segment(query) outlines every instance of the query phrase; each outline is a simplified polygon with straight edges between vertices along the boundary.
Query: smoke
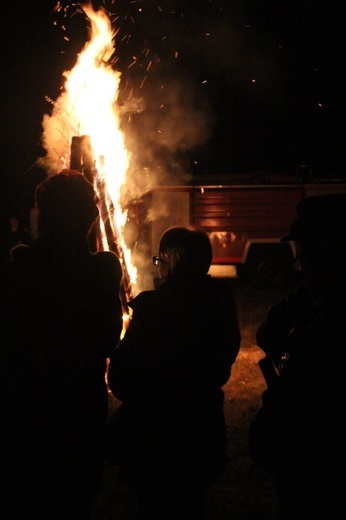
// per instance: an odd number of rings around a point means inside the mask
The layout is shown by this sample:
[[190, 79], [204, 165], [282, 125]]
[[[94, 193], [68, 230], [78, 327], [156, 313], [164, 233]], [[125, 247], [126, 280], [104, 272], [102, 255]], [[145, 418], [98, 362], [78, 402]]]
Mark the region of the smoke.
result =
[[[149, 182], [149, 187], [146, 182], [143, 188], [149, 188], [159, 184], [184, 184], [190, 178], [192, 171], [193, 153], [210, 138], [214, 122], [214, 118], [211, 108], [201, 92], [196, 91], [192, 82], [187, 78], [167, 77], [165, 82], [155, 83], [155, 78], [151, 78], [142, 98], [139, 103], [140, 109], [127, 113], [127, 101], [123, 106], [123, 127], [127, 147], [131, 152], [130, 177], [138, 178], [138, 172], [142, 172]], [[133, 109], [133, 100], [129, 105]]]
[[71, 141], [73, 136], [79, 135], [78, 122], [74, 120], [72, 114], [67, 114], [67, 95], [64, 91], [55, 103], [49, 99], [53, 106], [51, 114], [44, 114], [42, 122], [42, 133], [41, 138], [42, 146], [46, 152], [45, 156], [41, 160], [42, 163], [48, 175], [60, 172], [63, 168], [69, 168], [69, 164]]
[[[233, 76], [234, 50], [230, 44], [235, 41], [235, 33], [227, 29], [227, 21], [220, 22], [220, 15], [211, 19], [201, 15], [184, 19], [178, 16], [170, 17], [166, 16], [161, 24], [149, 25], [154, 32], [145, 41], [144, 52], [127, 52], [131, 57], [133, 67], [124, 68], [125, 59], [121, 57], [125, 45], [117, 45], [117, 52], [120, 56], [119, 62], [112, 65], [116, 74], [116, 67], [123, 65], [119, 95], [114, 102], [114, 108], [118, 114], [130, 160], [126, 180], [121, 189], [121, 206], [126, 207], [134, 200], [139, 199], [151, 189], [159, 185], [174, 185], [185, 184], [192, 176], [195, 159], [211, 138], [217, 121], [215, 99], [219, 107], [221, 101], [226, 100], [226, 91]], [[64, 91], [57, 101], [52, 103], [52, 113], [44, 115], [42, 123], [42, 145], [47, 152], [43, 160], [48, 173], [54, 173], [68, 166], [72, 136], [80, 135], [79, 121], [73, 116], [73, 108]], [[165, 220], [173, 209], [163, 200], [146, 214], [147, 223], [161, 219]], [[220, 100], [218, 94], [218, 84], [214, 77], [220, 73], [225, 86]], [[116, 37], [124, 42], [120, 30]], [[156, 10], [152, 17], [158, 17]], [[101, 91], [97, 95], [102, 97]]]

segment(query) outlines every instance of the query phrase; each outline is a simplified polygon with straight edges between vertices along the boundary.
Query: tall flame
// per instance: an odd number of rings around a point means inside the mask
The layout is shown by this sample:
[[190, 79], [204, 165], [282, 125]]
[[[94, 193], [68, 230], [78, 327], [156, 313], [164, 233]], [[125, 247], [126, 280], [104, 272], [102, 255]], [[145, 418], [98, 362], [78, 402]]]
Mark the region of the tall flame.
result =
[[[117, 103], [121, 73], [113, 70], [109, 62], [115, 50], [115, 34], [112, 29], [110, 20], [104, 10], [94, 11], [90, 4], [82, 7], [91, 23], [90, 39], [77, 57], [76, 65], [71, 71], [63, 72], [66, 79], [63, 92], [57, 101], [53, 103], [52, 116], [45, 115], [43, 121], [43, 145], [47, 151], [46, 159], [52, 172], [68, 167], [72, 137], [85, 135], [90, 136], [92, 152], [96, 175], [95, 184], [96, 190], [101, 185], [105, 188], [102, 196], [106, 198], [104, 202], [108, 208], [112, 226], [115, 231], [122, 250], [132, 283], [136, 283], [136, 269], [131, 263], [131, 254], [123, 240], [123, 230], [128, 213], [122, 209], [120, 201], [121, 188], [125, 185], [130, 156], [125, 144], [123, 135], [120, 129], [120, 121]], [[108, 249], [107, 240], [103, 235], [103, 248]]]

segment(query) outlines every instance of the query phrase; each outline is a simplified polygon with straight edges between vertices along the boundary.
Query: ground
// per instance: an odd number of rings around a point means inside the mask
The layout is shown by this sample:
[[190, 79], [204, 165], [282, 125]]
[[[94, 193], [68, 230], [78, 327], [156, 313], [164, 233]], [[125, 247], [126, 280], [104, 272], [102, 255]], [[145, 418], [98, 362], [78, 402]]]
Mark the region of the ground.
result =
[[[266, 386], [257, 362], [264, 354], [256, 345], [255, 334], [259, 324], [264, 318], [270, 304], [276, 302], [282, 295], [285, 289], [242, 283], [234, 281], [233, 287], [238, 307], [238, 312], [242, 335], [241, 349], [232, 370], [231, 376], [224, 388], [225, 398], [224, 408], [228, 431], [228, 448], [229, 460], [226, 472], [209, 492], [206, 510], [206, 520], [275, 520], [277, 512], [276, 494], [270, 474], [255, 467], [248, 454], [247, 442], [249, 425], [261, 404], [261, 395]], [[102, 489], [94, 508], [93, 520], [138, 520], [136, 499], [132, 490], [121, 484], [117, 478], [118, 467], [107, 464], [105, 468]], [[110, 405], [114, 406], [114, 400], [110, 395]]]

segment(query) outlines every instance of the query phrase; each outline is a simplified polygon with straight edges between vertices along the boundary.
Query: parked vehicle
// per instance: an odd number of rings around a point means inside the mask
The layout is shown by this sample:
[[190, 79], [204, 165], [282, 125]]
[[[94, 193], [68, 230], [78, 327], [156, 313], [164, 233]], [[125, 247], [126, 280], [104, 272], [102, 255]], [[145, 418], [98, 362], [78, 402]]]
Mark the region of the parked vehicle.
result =
[[213, 263], [210, 271], [214, 276], [225, 277], [244, 276], [253, 272], [265, 274], [279, 265], [283, 266], [291, 261], [294, 254], [294, 244], [284, 244], [279, 241], [287, 233], [291, 223], [295, 217], [295, 209], [298, 202], [304, 197], [327, 193], [346, 192], [346, 183], [314, 183], [302, 183], [261, 185], [257, 184], [196, 184], [180, 186], [162, 186], [152, 189], [139, 201], [131, 205], [129, 213], [132, 223], [136, 222], [139, 240], [146, 242], [149, 247], [148, 255], [155, 255], [162, 232], [168, 227], [174, 225], [192, 225], [202, 228], [209, 234], [213, 249]]

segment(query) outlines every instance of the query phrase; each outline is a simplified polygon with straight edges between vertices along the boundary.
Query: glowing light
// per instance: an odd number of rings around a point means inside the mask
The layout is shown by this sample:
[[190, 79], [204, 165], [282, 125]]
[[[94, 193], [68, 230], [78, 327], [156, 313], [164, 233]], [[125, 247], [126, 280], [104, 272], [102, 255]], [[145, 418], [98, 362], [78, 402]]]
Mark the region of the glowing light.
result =
[[[44, 116], [43, 125], [43, 144], [47, 151], [46, 159], [50, 174], [68, 166], [72, 137], [85, 135], [90, 136], [95, 172], [95, 187], [97, 191], [102, 187], [102, 193], [119, 247], [123, 254], [127, 269], [132, 283], [136, 283], [136, 270], [131, 261], [131, 253], [126, 246], [123, 239], [123, 234], [128, 212], [121, 207], [121, 191], [125, 184], [130, 157], [124, 142], [124, 137], [120, 129], [120, 120], [117, 102], [121, 73], [113, 70], [110, 62], [115, 49], [114, 36], [110, 20], [103, 9], [95, 12], [90, 4], [82, 7], [91, 23], [90, 39], [77, 57], [76, 64], [73, 69], [64, 73], [66, 80], [61, 96], [54, 104], [51, 116]], [[108, 249], [104, 227], [101, 222], [102, 242], [104, 249]]]

